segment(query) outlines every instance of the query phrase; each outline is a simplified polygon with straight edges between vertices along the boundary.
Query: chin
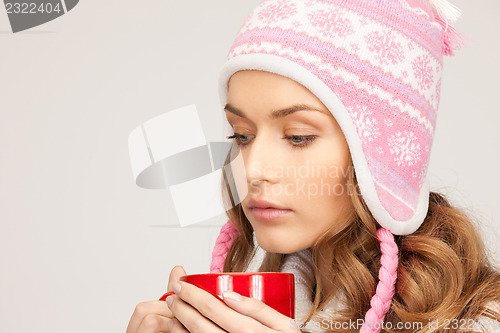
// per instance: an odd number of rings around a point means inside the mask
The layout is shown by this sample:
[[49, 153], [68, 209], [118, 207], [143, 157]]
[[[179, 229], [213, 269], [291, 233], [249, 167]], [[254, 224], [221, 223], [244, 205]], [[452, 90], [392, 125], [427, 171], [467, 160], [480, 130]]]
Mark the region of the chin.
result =
[[283, 239], [276, 239], [278, 238], [271, 235], [267, 235], [264, 237], [257, 232], [255, 233], [257, 242], [260, 247], [267, 252], [285, 254], [287, 254], [299, 251], [308, 247], [306, 246], [302, 246], [289, 242], [283, 241]]

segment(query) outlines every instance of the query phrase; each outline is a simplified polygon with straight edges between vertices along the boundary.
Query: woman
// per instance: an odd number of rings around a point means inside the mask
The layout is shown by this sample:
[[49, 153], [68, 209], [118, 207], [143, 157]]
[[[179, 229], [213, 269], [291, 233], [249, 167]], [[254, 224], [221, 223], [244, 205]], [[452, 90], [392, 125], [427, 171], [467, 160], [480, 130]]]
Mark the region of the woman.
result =
[[223, 187], [229, 220], [222, 230], [214, 251], [212, 271], [243, 271], [248, 269], [255, 251], [253, 237], [266, 254], [259, 271], [290, 271], [295, 272], [301, 297], [297, 301], [300, 326], [293, 326], [289, 319], [257, 301], [232, 294], [224, 298], [226, 305], [196, 287], [177, 280], [185, 271], [177, 266], [171, 273], [169, 289], [177, 292], [165, 302], [141, 302], [132, 316], [128, 332], [213, 332], [228, 331], [296, 332], [310, 328], [315, 331], [350, 332], [451, 332], [494, 331], [500, 329], [500, 275], [486, 256], [483, 243], [474, 225], [459, 209], [452, 207], [443, 195], [430, 191], [426, 176], [439, 101], [443, 55], [451, 55], [459, 45], [459, 36], [449, 24], [457, 18], [455, 9], [445, 1], [411, 0], [358, 1], [296, 0], [268, 0], [261, 3], [245, 21], [221, 71], [220, 82], [221, 100], [233, 132], [236, 153], [241, 153], [245, 170], [231, 169], [231, 174], [225, 174]]

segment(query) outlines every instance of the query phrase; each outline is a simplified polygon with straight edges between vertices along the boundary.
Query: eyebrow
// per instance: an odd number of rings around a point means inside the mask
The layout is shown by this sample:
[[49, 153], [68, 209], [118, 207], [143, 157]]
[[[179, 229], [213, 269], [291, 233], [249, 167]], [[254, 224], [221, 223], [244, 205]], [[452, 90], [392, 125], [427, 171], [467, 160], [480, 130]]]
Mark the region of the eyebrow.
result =
[[[298, 111], [315, 111], [327, 114], [324, 110], [320, 109], [304, 104], [297, 104], [286, 108], [273, 111], [272, 112], [269, 117], [271, 119], [276, 119], [285, 117]], [[245, 113], [233, 106], [228, 103], [225, 105], [224, 109], [236, 115], [244, 118], [248, 118]]]

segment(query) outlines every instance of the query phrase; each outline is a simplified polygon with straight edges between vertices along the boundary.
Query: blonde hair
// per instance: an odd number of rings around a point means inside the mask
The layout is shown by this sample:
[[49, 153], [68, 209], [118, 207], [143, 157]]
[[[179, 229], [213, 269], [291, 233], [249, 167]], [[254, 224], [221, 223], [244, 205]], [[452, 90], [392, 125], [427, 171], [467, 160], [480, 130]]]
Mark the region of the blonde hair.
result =
[[[500, 321], [500, 314], [485, 306], [489, 301], [500, 301], [500, 271], [489, 260], [485, 246], [476, 227], [463, 211], [451, 205], [442, 193], [430, 192], [428, 213], [424, 221], [417, 231], [409, 235], [394, 237], [399, 249], [398, 277], [392, 304], [383, 322], [392, 322], [394, 328], [397, 322], [419, 323], [423, 328], [411, 332], [460, 332], [452, 322], [468, 324], [466, 320], [475, 320], [482, 316]], [[353, 165], [350, 158], [347, 185], [354, 209], [348, 218], [350, 222], [344, 230], [334, 233], [326, 233], [316, 241], [312, 247], [315, 281], [313, 297], [313, 306], [306, 320], [311, 320], [339, 292], [345, 295], [345, 307], [337, 312], [331, 320], [338, 323], [353, 321], [363, 317], [370, 307], [370, 299], [375, 294], [381, 254], [376, 232], [380, 226], [369, 211], [359, 190]], [[234, 181], [231, 174], [224, 173], [222, 184], [223, 199], [227, 214], [238, 233], [228, 252], [224, 265], [224, 272], [246, 271], [255, 252], [252, 227], [239, 204], [234, 205], [233, 197]], [[267, 252], [258, 271], [279, 271], [285, 254]], [[430, 329], [429, 322], [439, 323], [439, 329]], [[385, 328], [381, 332], [396, 332]], [[349, 331], [340, 329], [331, 332], [344, 332]], [[448, 322], [449, 328], [443, 327]]]

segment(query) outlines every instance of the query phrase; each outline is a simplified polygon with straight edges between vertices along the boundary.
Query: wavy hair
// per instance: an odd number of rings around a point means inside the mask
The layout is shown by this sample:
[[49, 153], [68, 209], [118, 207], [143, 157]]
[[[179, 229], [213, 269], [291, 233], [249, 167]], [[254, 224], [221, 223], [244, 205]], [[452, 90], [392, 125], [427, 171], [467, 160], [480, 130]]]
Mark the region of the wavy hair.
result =
[[[483, 240], [471, 219], [460, 209], [452, 206], [444, 195], [436, 192], [430, 192], [428, 213], [419, 229], [410, 235], [394, 235], [399, 251], [398, 277], [391, 306], [384, 319], [385, 323], [391, 322], [395, 328], [398, 322], [417, 324], [406, 332], [460, 332], [459, 328], [470, 326], [471, 321], [484, 316], [500, 322], [500, 313], [485, 306], [489, 301], [500, 301], [500, 271], [489, 259]], [[337, 293], [345, 295], [342, 309], [326, 318], [336, 324], [327, 327], [342, 327], [342, 323], [357, 322], [370, 308], [370, 299], [375, 294], [381, 254], [376, 232], [380, 226], [370, 212], [360, 193], [353, 165], [350, 158], [347, 187], [354, 208], [346, 228], [339, 232], [325, 232], [312, 246], [315, 281], [313, 296], [313, 305], [305, 323], [317, 315], [325, 317], [325, 312], [320, 312]], [[240, 204], [234, 205], [233, 197], [234, 181], [231, 174], [223, 172], [221, 191], [226, 212], [238, 233], [228, 252], [224, 265], [224, 272], [245, 271], [255, 253], [253, 238], [253, 229]], [[267, 252], [258, 271], [279, 271], [285, 254]], [[397, 332], [385, 326], [381, 332]], [[338, 329], [330, 332], [348, 332], [349, 330]], [[225, 164], [229, 162], [229, 154]]]

